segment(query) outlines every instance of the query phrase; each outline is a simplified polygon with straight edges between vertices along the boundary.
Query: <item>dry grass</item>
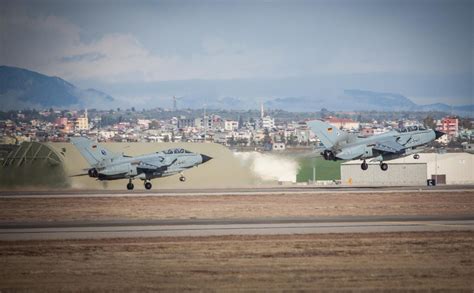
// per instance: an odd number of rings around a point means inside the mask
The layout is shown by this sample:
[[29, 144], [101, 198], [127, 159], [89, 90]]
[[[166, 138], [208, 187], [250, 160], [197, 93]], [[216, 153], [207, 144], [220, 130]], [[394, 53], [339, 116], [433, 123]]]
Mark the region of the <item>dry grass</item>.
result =
[[0, 221], [52, 221], [85, 220], [139, 219], [238, 218], [295, 217], [342, 216], [410, 215], [474, 215], [474, 191], [468, 192], [431, 192], [365, 194], [355, 193], [301, 194], [268, 195], [186, 196], [144, 197], [102, 197], [80, 198], [24, 198], [20, 199], [6, 198], [0, 198]]
[[211, 291], [254, 290], [258, 291], [359, 289], [366, 290], [461, 290], [471, 292], [474, 288], [474, 232], [424, 232], [416, 233], [348, 234], [260, 236], [238, 236], [183, 238], [150, 238], [95, 240], [0, 242], [0, 255], [2, 262], [0, 273], [0, 290], [69, 291], [144, 291], [172, 291], [195, 290]]

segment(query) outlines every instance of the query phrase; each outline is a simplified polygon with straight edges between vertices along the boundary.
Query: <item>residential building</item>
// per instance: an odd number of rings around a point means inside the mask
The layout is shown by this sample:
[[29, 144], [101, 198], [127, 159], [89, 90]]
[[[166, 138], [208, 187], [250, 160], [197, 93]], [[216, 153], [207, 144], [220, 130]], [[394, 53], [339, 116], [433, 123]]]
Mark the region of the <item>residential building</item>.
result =
[[446, 117], [442, 119], [437, 121], [437, 130], [446, 133], [446, 137], [449, 141], [453, 140], [453, 138], [457, 137], [459, 129], [459, 122], [457, 118], [451, 117]]
[[325, 122], [330, 124], [340, 129], [353, 130], [358, 130], [360, 125], [360, 123], [356, 121], [351, 120], [353, 119], [342, 118], [332, 117], [332, 116], [325, 120]]
[[275, 127], [275, 122], [273, 118], [269, 116], [266, 116], [262, 118], [262, 127], [263, 129], [268, 128], [266, 129], [271, 129]]

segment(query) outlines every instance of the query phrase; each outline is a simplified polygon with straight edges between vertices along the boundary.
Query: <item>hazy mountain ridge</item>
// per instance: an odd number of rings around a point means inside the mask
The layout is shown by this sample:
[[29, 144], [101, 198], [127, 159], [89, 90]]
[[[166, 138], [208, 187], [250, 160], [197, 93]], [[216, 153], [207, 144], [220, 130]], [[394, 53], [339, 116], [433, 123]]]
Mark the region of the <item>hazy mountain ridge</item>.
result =
[[[258, 109], [262, 101], [266, 109], [280, 109], [293, 112], [314, 112], [324, 108], [334, 111], [365, 111], [369, 110], [386, 111], [437, 111], [467, 116], [474, 117], [474, 105], [455, 106], [439, 103], [424, 105], [418, 105], [407, 97], [396, 93], [379, 92], [356, 89], [334, 90], [322, 90], [317, 87], [304, 87], [305, 81], [289, 87], [283, 82], [264, 80], [260, 82], [239, 80], [211, 81], [197, 80], [154, 83], [139, 87], [131, 86], [127, 89], [136, 95], [141, 91], [157, 93], [155, 97], [151, 97], [144, 101], [139, 99], [133, 98], [118, 100], [100, 91], [93, 89], [82, 90], [70, 83], [58, 77], [52, 77], [28, 70], [14, 67], [0, 66], [0, 101], [2, 110], [32, 108], [86, 108], [109, 109], [117, 107], [141, 107], [145, 108], [162, 107], [171, 107], [172, 96], [176, 94], [176, 86], [182, 92], [182, 96], [177, 95], [177, 108], [239, 110]], [[297, 92], [302, 86], [308, 94], [301, 94], [297, 96], [291, 96], [291, 92]], [[273, 94], [280, 93], [283, 97], [272, 98]]]
[[0, 101], [3, 109], [46, 108], [52, 107], [63, 108], [108, 108], [113, 107], [114, 98], [109, 95], [94, 89], [83, 90], [76, 87], [72, 84], [56, 76], [48, 76], [32, 71], [20, 68], [5, 66], [0, 66]]
[[446, 104], [440, 103], [425, 105], [418, 105], [405, 96], [398, 94], [377, 92], [352, 89], [350, 90], [344, 90], [344, 94], [336, 98], [329, 97], [324, 99], [317, 99], [309, 97], [297, 97], [279, 98], [265, 103], [265, 106], [272, 109], [282, 109], [290, 111], [296, 111], [300, 112], [312, 110], [315, 111], [325, 108], [336, 111], [362, 111], [367, 110], [390, 111], [437, 111], [469, 116], [473, 116], [474, 112], [474, 105], [451, 106]]

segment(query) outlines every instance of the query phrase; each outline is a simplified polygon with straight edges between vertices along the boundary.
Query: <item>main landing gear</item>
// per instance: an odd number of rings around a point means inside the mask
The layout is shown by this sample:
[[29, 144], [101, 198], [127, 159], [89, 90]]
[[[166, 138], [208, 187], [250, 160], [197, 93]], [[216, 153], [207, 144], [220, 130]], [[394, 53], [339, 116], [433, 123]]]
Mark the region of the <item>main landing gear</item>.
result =
[[[381, 170], [383, 171], [387, 171], [388, 169], [388, 164], [381, 162], [380, 165]], [[361, 169], [365, 171], [368, 169], [368, 165], [365, 160], [364, 160], [362, 164], [361, 165]]]
[[[133, 190], [134, 188], [134, 183], [133, 185], [132, 180], [130, 177], [129, 182], [126, 186], [128, 191], [129, 190]], [[152, 185], [150, 181], [145, 181], [144, 185], [145, 189], [150, 190], [152, 187]]]
[[152, 185], [150, 181], [146, 181], [144, 184], [144, 185], [147, 190], [150, 190], [152, 187]]
[[133, 190], [134, 188], [134, 184], [132, 183], [132, 179], [129, 179], [129, 183], [127, 185], [127, 190]]

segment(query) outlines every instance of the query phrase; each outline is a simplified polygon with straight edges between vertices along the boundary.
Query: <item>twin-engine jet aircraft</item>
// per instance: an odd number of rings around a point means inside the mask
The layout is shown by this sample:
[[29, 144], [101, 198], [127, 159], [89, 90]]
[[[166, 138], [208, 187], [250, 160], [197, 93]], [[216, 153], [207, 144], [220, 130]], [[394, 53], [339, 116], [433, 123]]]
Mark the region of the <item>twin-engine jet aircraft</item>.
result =
[[185, 170], [199, 165], [213, 159], [207, 155], [194, 153], [181, 148], [170, 149], [154, 153], [137, 156], [133, 157], [111, 152], [102, 146], [84, 137], [79, 137], [75, 138], [71, 138], [71, 143], [75, 146], [90, 165], [90, 169], [87, 170], [90, 177], [103, 181], [104, 180], [129, 179], [127, 186], [127, 190], [133, 190], [134, 186], [131, 180], [136, 179], [143, 180], [146, 189], [152, 189], [151, 179], [156, 178], [170, 176], [178, 173], [182, 174], [179, 179], [184, 182], [185, 178], [181, 172]]
[[388, 165], [382, 162], [413, 154], [415, 159], [419, 159], [419, 153], [429, 143], [436, 139], [440, 138], [444, 133], [439, 131], [435, 131], [421, 126], [411, 126], [401, 129], [397, 129], [381, 134], [368, 137], [359, 137], [341, 130], [332, 125], [319, 120], [314, 120], [306, 123], [321, 141], [325, 148], [321, 155], [327, 160], [351, 160], [358, 159], [363, 160], [361, 167], [364, 171], [368, 169], [367, 159], [380, 162], [380, 168], [384, 171], [388, 170]]

